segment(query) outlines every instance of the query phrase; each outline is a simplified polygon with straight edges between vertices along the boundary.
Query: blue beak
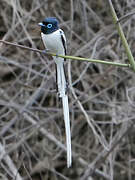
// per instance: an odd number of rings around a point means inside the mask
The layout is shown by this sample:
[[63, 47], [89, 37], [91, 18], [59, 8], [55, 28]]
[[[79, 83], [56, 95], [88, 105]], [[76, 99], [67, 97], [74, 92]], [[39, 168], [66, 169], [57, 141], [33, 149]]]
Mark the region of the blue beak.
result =
[[39, 26], [44, 27], [46, 26], [44, 24], [40, 22], [41, 23], [38, 23]]

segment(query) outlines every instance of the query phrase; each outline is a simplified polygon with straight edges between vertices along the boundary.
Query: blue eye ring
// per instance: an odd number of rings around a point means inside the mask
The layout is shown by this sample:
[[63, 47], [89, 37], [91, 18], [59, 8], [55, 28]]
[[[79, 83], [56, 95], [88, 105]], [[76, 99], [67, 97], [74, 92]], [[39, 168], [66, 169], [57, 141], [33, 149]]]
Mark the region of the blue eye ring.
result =
[[47, 27], [48, 28], [52, 28], [52, 24], [48, 24]]

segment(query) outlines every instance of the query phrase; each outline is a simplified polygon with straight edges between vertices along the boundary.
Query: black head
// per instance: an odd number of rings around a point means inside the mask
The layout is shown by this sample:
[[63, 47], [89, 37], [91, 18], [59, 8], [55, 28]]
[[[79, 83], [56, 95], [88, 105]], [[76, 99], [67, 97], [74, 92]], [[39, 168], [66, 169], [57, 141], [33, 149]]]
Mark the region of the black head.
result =
[[41, 26], [41, 31], [45, 34], [49, 34], [59, 29], [59, 25], [58, 27], [59, 23], [59, 21], [54, 17], [47, 17], [49, 18], [45, 18], [42, 22], [42, 23], [37, 24], [40, 26]]

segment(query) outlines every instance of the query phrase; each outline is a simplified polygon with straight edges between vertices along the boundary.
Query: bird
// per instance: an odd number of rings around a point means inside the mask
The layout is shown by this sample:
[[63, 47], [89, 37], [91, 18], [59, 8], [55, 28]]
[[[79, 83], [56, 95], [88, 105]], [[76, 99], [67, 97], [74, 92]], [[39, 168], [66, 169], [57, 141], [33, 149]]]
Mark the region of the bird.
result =
[[66, 55], [67, 50], [67, 46], [66, 39], [65, 35], [62, 29], [59, 28], [59, 22], [57, 18], [53, 17], [46, 17], [44, 20], [37, 25], [41, 26], [41, 37], [44, 45], [46, 49], [54, 53], [56, 53], [56, 56], [53, 56], [53, 60], [55, 61], [56, 67], [56, 76], [58, 96], [62, 99], [63, 109], [64, 120], [65, 124], [66, 138], [67, 156], [67, 166], [68, 168], [71, 166], [72, 162], [72, 158], [71, 141], [70, 119], [69, 114], [69, 108], [67, 90], [67, 82], [64, 65], [64, 61], [67, 59], [65, 59], [57, 56], [60, 55]]

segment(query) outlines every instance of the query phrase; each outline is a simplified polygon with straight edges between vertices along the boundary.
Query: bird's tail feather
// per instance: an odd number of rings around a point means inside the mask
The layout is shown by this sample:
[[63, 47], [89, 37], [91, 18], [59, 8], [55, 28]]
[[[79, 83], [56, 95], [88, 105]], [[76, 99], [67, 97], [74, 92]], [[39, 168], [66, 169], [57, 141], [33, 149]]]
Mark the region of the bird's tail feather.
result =
[[64, 65], [63, 63], [59, 63], [58, 65], [57, 63], [57, 82], [59, 97], [62, 98], [63, 109], [64, 119], [65, 125], [66, 137], [67, 153], [67, 167], [70, 167], [72, 162], [72, 157], [71, 144], [71, 140], [70, 123], [69, 112], [68, 97], [66, 93], [67, 85], [65, 75], [65, 73], [63, 65]]
[[72, 162], [72, 158], [71, 143], [71, 139], [70, 124], [69, 113], [68, 98], [66, 94], [63, 98], [62, 96], [63, 108], [64, 119], [65, 125], [66, 135], [66, 139], [67, 153], [67, 167], [70, 167]]
[[57, 63], [57, 85], [58, 93], [60, 98], [64, 96], [66, 93], [66, 81], [65, 76], [64, 65], [63, 67], [64, 64], [63, 63], [59, 63], [58, 65]]

